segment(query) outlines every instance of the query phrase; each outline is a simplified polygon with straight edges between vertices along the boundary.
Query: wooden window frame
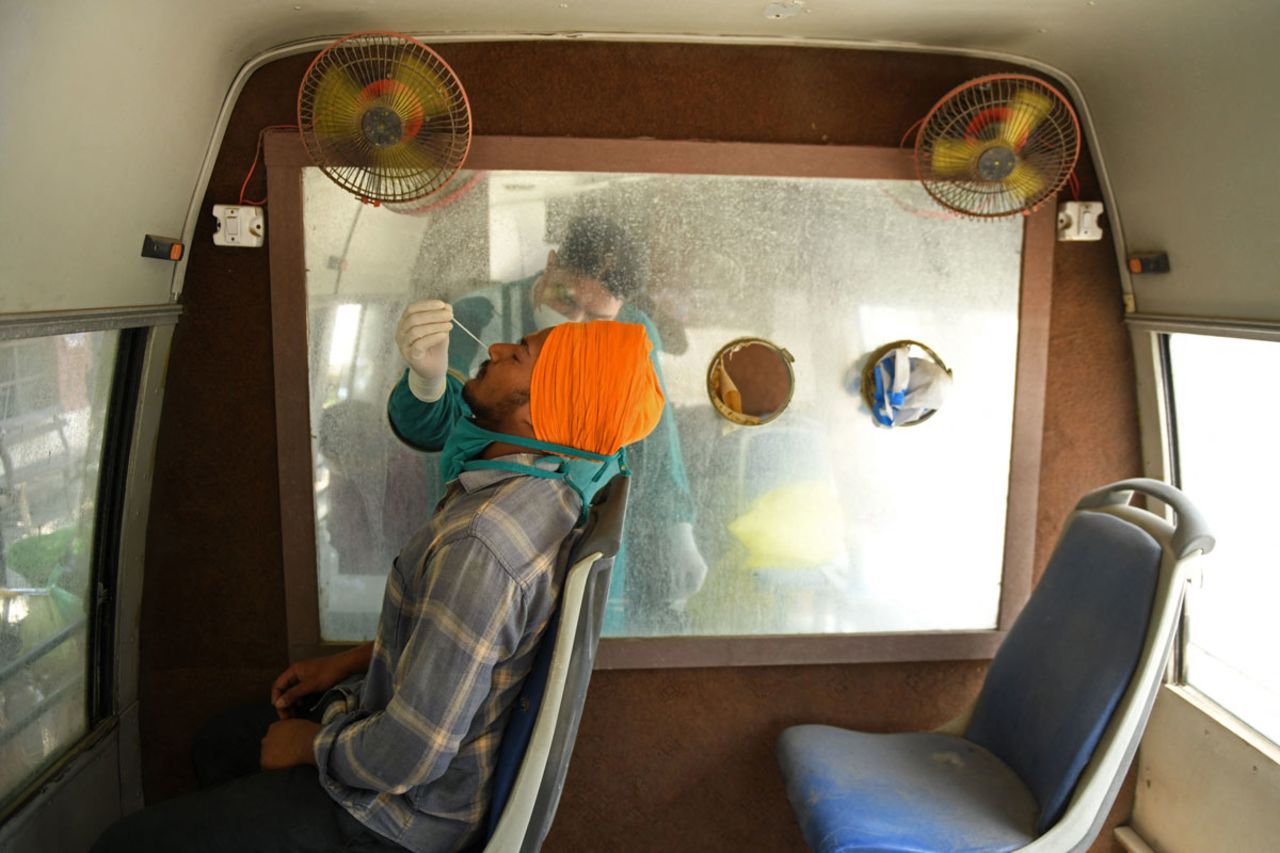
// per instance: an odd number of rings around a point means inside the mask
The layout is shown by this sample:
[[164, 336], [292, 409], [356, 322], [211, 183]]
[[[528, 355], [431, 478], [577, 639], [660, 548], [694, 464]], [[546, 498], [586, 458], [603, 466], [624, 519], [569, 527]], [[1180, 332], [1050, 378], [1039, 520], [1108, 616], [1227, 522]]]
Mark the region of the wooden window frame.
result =
[[[1029, 597], [1032, 581], [1047, 370], [1050, 295], [1056, 234], [1054, 205], [1049, 204], [1024, 219], [1015, 392], [1001, 590], [996, 629], [827, 635], [602, 638], [596, 668], [618, 669], [990, 659]], [[313, 165], [296, 132], [267, 132], [264, 147], [268, 186], [270, 277], [282, 547], [289, 647], [292, 659], [331, 652], [348, 644], [322, 642], [320, 634], [311, 448], [302, 169]], [[475, 136], [467, 162], [469, 169], [645, 173], [902, 180], [917, 180], [911, 150], [879, 147], [537, 137]]]

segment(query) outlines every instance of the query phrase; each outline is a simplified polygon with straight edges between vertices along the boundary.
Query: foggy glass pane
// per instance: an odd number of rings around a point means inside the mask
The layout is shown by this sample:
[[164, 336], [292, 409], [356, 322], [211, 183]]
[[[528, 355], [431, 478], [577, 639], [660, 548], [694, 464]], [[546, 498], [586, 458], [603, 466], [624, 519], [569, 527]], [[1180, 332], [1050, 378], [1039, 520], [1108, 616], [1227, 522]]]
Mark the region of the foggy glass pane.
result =
[[[936, 207], [914, 181], [894, 181], [492, 171], [461, 174], [415, 216], [362, 205], [315, 170], [306, 169], [304, 187], [322, 630], [327, 640], [371, 637], [391, 557], [442, 495], [435, 455], [408, 451], [393, 438], [385, 416], [386, 395], [404, 369], [393, 341], [395, 322], [408, 301], [430, 297], [498, 306], [497, 315], [474, 329], [488, 344], [525, 335], [529, 289], [577, 216], [602, 214], [628, 230], [648, 251], [647, 289], [624, 307], [618, 319], [652, 323], [668, 400], [664, 424], [631, 453], [635, 471], [621, 570], [616, 569], [604, 631], [608, 635], [739, 635], [984, 629], [995, 625], [1002, 567], [1014, 386], [1023, 220], [974, 221], [952, 217]], [[946, 403], [929, 422], [908, 429], [877, 429], [849, 379], [872, 349], [902, 337], [923, 341], [944, 359], [956, 378]], [[721, 346], [739, 337], [761, 337], [792, 353], [795, 394], [784, 414], [763, 426], [737, 427], [715, 413], [706, 391], [707, 368]]]
[[2, 803], [63, 754], [86, 730], [87, 623], [95, 508], [104, 426], [118, 337], [114, 331], [0, 341], [0, 789]]

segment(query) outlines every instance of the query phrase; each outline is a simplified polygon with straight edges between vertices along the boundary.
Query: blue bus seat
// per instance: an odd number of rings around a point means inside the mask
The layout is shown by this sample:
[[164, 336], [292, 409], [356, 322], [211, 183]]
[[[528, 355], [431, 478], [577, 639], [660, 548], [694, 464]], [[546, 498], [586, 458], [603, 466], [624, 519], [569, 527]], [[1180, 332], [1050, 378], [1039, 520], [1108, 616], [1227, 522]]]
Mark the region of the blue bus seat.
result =
[[[1197, 511], [1180, 491], [1155, 480], [1136, 479], [1118, 482], [1085, 495], [1070, 516], [1043, 577], [996, 653], [977, 699], [961, 717], [936, 732], [869, 734], [820, 725], [793, 726], [782, 733], [777, 748], [789, 798], [809, 847], [818, 853], [964, 851], [1083, 851], [1099, 833], [1137, 747], [1165, 670], [1193, 557], [1211, 550], [1214, 542]], [[1134, 490], [1156, 498], [1176, 512], [1176, 527], [1155, 514], [1127, 504]]]
[[630, 480], [619, 474], [595, 495], [581, 536], [572, 550], [557, 612], [540, 645], [530, 672], [514, 704], [499, 747], [483, 850], [488, 853], [536, 853], [547, 835], [560, 798], [594, 662], [604, 616], [614, 558], [620, 546]]

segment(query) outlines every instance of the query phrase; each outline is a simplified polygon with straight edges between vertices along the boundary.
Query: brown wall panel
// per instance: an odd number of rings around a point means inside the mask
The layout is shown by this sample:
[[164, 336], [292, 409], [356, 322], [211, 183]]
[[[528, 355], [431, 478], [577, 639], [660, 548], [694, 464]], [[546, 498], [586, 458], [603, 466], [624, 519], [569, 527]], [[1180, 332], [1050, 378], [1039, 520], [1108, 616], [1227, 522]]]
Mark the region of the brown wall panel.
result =
[[[186, 758], [192, 733], [209, 713], [224, 705], [265, 697], [269, 681], [283, 667], [286, 645], [276, 462], [268, 253], [213, 246], [211, 204], [236, 202], [262, 126], [289, 120], [279, 97], [250, 96], [237, 103], [209, 186], [191, 247], [183, 296], [184, 314], [175, 331], [157, 446], [142, 607], [140, 693], [144, 785], [150, 801], [189, 787], [193, 778]], [[278, 63], [256, 75], [250, 91], [285, 92], [301, 72]], [[266, 186], [260, 174], [249, 190], [251, 199]]]
[[[1123, 323], [1123, 303], [1113, 242], [1108, 228], [1100, 242], [1058, 243], [1054, 259], [1054, 290], [1051, 310], [1047, 393], [1045, 404], [1035, 567], [1037, 579], [1048, 561], [1065, 517], [1084, 492], [1122, 477], [1139, 476], [1142, 472], [1132, 350]], [[1100, 199], [1092, 162], [1086, 150], [1077, 171], [1081, 181], [1081, 199]]]
[[645, 851], [666, 850], [803, 851], [805, 847], [786, 798], [774, 751], [777, 737], [786, 726], [816, 722], [877, 732], [936, 727], [960, 712], [981, 683], [986, 664], [975, 662], [844, 666], [765, 667], [707, 670], [600, 671], [593, 678], [557, 819], [543, 849], [547, 851]]
[[[209, 711], [265, 696], [269, 679], [287, 664], [276, 459], [267, 252], [213, 247], [209, 207], [236, 200], [262, 127], [295, 121], [296, 90], [309, 55], [275, 61], [254, 74], [236, 106], [213, 173], [190, 254], [182, 319], [176, 332], [157, 454], [143, 612], [142, 707], [144, 782], [151, 802], [172, 795], [192, 783], [185, 759], [192, 733]], [[782, 791], [772, 746], [782, 727], [797, 722], [825, 722], [885, 731], [938, 725], [975, 693], [985, 666], [979, 662], [599, 672], [593, 681], [567, 785], [547, 851], [799, 850], [804, 848]], [[556, 42], [441, 45], [439, 49], [468, 87], [477, 133], [490, 134], [890, 145], [944, 93], [963, 80], [1003, 68], [999, 63], [963, 58], [806, 48]], [[1036, 551], [1039, 572], [1070, 504], [1089, 487], [1139, 472], [1137, 422], [1114, 256], [1108, 242], [1058, 246], [1055, 254], [1048, 383]], [[263, 196], [261, 172], [249, 187], [250, 198]], [[1081, 172], [1088, 198], [1093, 180], [1086, 163]], [[1095, 849], [1112, 849], [1104, 835]]]

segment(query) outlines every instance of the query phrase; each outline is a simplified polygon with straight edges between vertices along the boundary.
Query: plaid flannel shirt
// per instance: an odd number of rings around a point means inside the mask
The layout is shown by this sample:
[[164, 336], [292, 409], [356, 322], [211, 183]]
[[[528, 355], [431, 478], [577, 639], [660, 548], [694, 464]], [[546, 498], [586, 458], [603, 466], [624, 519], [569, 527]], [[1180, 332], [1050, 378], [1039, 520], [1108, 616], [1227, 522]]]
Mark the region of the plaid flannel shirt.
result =
[[[499, 471], [464, 472], [452, 486], [434, 517], [401, 551], [388, 579], [369, 669], [361, 684], [340, 686], [324, 712], [324, 725], [313, 743], [322, 783], [332, 797], [369, 828], [417, 853], [454, 850], [473, 841], [486, 814], [497, 752], [508, 713], [556, 606], [581, 501], [564, 482]], [[517, 453], [508, 460], [533, 465], [537, 456]]]

